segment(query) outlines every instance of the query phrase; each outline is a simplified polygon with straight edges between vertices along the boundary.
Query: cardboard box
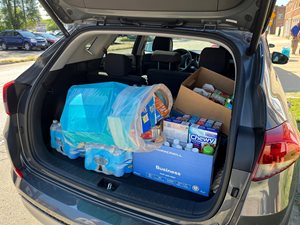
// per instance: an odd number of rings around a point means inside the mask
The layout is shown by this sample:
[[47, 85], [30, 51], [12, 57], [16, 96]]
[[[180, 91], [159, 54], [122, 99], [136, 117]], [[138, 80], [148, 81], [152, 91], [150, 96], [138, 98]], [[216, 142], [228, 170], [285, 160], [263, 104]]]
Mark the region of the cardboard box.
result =
[[181, 150], [165, 146], [151, 152], [133, 153], [133, 173], [136, 175], [162, 183], [186, 190], [200, 195], [209, 196], [214, 164], [216, 152], [212, 155], [208, 155], [200, 153], [197, 153], [190, 151]]
[[206, 83], [214, 85], [216, 89], [218, 89], [232, 96], [234, 89], [234, 81], [219, 74], [202, 67], [188, 77], [182, 84], [179, 91], [178, 95], [174, 104], [175, 109], [187, 114], [195, 115], [209, 119], [222, 122], [223, 124], [221, 131], [228, 135], [230, 126], [231, 116], [231, 110], [219, 104], [214, 102], [207, 98], [199, 94], [194, 92], [192, 89], [196, 87], [202, 87]]

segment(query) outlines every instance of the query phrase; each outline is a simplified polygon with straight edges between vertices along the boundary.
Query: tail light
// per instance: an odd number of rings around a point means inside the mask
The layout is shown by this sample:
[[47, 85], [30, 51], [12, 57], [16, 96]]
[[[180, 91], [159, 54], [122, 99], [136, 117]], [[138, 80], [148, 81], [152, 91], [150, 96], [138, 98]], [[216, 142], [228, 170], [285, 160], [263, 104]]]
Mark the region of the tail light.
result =
[[279, 126], [272, 129], [266, 131], [264, 144], [256, 165], [253, 174], [252, 181], [258, 181], [269, 178], [279, 173], [287, 168], [295, 162], [298, 158], [300, 154], [300, 143], [299, 136], [298, 132], [294, 130], [292, 126], [288, 123], [284, 123]]
[[23, 178], [23, 174], [21, 170], [17, 168], [14, 167], [13, 169], [14, 173], [18, 176], [16, 177]]
[[9, 82], [5, 84], [4, 83], [3, 90], [3, 101], [6, 113], [9, 115], [11, 115], [11, 113], [9, 109], [8, 102], [8, 90], [13, 84], [14, 86], [14, 81], [11, 81]]

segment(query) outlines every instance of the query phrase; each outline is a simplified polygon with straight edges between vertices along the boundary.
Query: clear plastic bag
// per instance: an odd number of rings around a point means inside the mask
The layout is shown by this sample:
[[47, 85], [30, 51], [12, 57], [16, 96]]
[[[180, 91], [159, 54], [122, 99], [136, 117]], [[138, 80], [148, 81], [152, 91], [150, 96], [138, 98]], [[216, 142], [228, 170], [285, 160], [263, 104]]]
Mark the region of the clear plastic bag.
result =
[[62, 132], [66, 141], [74, 146], [78, 146], [87, 143], [104, 144], [108, 146], [115, 146], [121, 149], [129, 151], [149, 151], [159, 147], [163, 142], [158, 143], [148, 142], [141, 138], [142, 131], [141, 126], [141, 114], [147, 104], [155, 92], [170, 110], [173, 103], [172, 95], [168, 88], [162, 84], [140, 87], [127, 85], [115, 82], [100, 83], [81, 85], [77, 85], [73, 86], [69, 89], [64, 109], [60, 120], [62, 128]]
[[153, 96], [157, 94], [162, 101], [163, 101], [170, 111], [173, 104], [173, 101], [171, 93], [165, 85], [161, 84], [143, 87], [130, 86], [123, 90], [117, 97], [112, 107], [113, 110], [111, 115], [108, 117], [108, 121], [111, 133], [114, 139], [115, 143], [119, 148], [124, 149], [128, 151], [150, 151], [160, 147], [164, 141], [164, 139], [162, 139], [158, 142], [145, 141], [141, 136], [142, 132], [141, 121], [142, 120], [141, 115], [144, 109]]

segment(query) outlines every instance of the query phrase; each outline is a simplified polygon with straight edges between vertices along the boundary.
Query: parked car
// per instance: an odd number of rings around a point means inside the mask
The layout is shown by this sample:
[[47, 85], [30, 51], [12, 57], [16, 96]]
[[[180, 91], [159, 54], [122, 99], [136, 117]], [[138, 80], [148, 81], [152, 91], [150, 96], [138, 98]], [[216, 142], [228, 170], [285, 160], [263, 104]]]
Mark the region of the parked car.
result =
[[24, 30], [6, 30], [0, 33], [0, 45], [2, 49], [2, 50], [6, 50], [11, 47], [16, 47], [19, 49], [23, 49], [23, 48], [28, 51], [34, 48], [45, 49], [47, 46], [47, 41], [42, 37], [37, 37], [31, 32]]
[[[299, 159], [300, 147], [299, 132], [289, 110], [283, 89], [272, 64], [286, 64], [289, 58], [278, 52], [271, 54], [264, 33], [276, 1], [267, 0], [179, 1], [164, 0], [141, 1], [125, 0], [117, 3], [113, 1], [85, 1], [85, 4], [64, 0], [57, 1], [39, 0], [61, 29], [65, 36], [42, 54], [37, 62], [16, 79], [4, 85], [3, 94], [5, 109], [8, 117], [4, 134], [13, 169], [13, 181], [25, 205], [32, 214], [44, 224], [201, 224], [236, 224], [240, 225], [255, 224], [287, 224], [289, 219], [299, 178]], [[218, 152], [214, 168], [219, 177], [213, 174], [213, 182], [217, 184], [208, 197], [202, 196], [131, 174], [123, 177], [117, 177], [85, 170], [83, 158], [69, 159], [50, 147], [50, 129], [53, 120], [59, 120], [62, 113], [69, 88], [74, 85], [111, 81], [116, 81], [132, 85], [150, 85], [163, 82], [171, 91], [175, 98], [181, 83], [191, 73], [204, 66], [234, 81], [234, 99], [231, 114], [229, 133]], [[67, 23], [83, 22], [75, 31], [69, 33], [60, 21]], [[131, 43], [114, 42], [122, 35], [131, 35]], [[164, 168], [159, 171], [173, 177], [179, 173]], [[192, 99], [188, 103], [200, 109], [204, 105], [194, 103]], [[180, 65], [172, 56], [180, 54]], [[81, 98], [77, 98], [74, 104], [81, 102]], [[201, 176], [203, 171], [193, 171]], [[150, 52], [145, 54], [145, 45]], [[159, 58], [152, 54], [162, 54]]]
[[49, 46], [53, 44], [57, 41], [59, 40], [59, 38], [51, 34], [44, 32], [46, 33], [33, 33], [37, 36], [38, 36], [42, 37], [46, 39], [48, 43], [48, 47]]

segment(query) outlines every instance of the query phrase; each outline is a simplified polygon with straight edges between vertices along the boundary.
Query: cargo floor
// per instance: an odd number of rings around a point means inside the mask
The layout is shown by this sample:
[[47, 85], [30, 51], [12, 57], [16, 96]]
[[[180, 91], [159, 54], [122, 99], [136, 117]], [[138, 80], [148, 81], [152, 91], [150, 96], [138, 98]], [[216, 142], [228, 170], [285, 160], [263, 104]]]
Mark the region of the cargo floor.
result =
[[[47, 163], [51, 164], [51, 167], [56, 169], [56, 172], [61, 171], [60, 174], [85, 185], [93, 189], [98, 192], [108, 194], [114, 197], [120, 198], [128, 202], [137, 203], [143, 202], [143, 204], [157, 210], [162, 209], [160, 210], [166, 209], [171, 210], [175, 213], [180, 214], [192, 214], [195, 209], [198, 214], [202, 204], [206, 204], [206, 208], [209, 201], [213, 196], [207, 197], [202, 196], [170, 186], [163, 184], [130, 174], [117, 178], [119, 177], [110, 176], [92, 171], [84, 170], [84, 159], [80, 158], [72, 160], [62, 155], [54, 150], [51, 150], [47, 157]], [[107, 190], [108, 182], [113, 184], [112, 190]]]

